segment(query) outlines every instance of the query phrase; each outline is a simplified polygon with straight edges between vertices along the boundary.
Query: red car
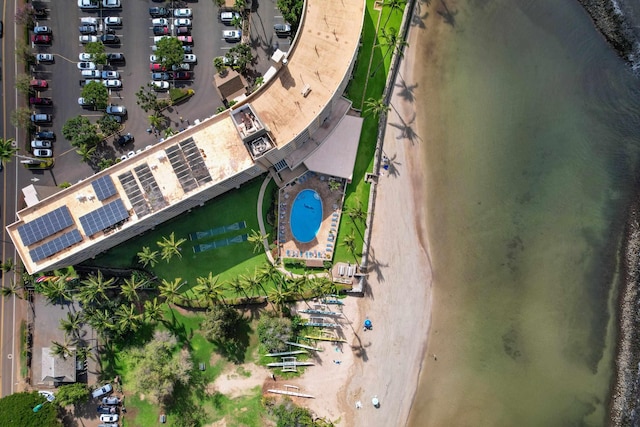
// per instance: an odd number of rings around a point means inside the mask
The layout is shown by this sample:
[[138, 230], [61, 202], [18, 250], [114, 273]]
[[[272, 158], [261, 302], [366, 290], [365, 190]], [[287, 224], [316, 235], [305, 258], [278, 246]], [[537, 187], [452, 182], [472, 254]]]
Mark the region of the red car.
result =
[[48, 84], [46, 80], [36, 79], [32, 80], [31, 79], [30, 85], [31, 87], [36, 88], [47, 88], [48, 86]]
[[30, 96], [29, 103], [32, 105], [43, 105], [47, 106], [52, 105], [52, 100], [51, 98], [31, 97]]
[[177, 36], [178, 40], [184, 44], [193, 44], [193, 37], [191, 36]]
[[176, 80], [188, 80], [192, 79], [192, 73], [187, 71], [180, 71], [173, 73], [173, 78]]
[[155, 63], [151, 63], [150, 66], [150, 71], [155, 72], [166, 71], [166, 67], [165, 67], [161, 64]]
[[50, 35], [46, 35], [40, 34], [38, 35], [32, 35], [32, 39], [31, 39], [34, 44], [51, 44], [52, 39]]

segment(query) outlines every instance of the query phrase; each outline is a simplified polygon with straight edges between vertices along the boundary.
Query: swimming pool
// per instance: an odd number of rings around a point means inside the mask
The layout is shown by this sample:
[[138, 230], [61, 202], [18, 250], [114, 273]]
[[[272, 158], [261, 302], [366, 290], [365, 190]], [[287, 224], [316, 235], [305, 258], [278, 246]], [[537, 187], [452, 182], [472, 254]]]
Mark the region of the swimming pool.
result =
[[320, 197], [316, 191], [307, 189], [300, 192], [296, 197], [293, 203], [290, 216], [290, 227], [294, 238], [301, 243], [306, 243], [312, 241], [319, 230], [322, 219], [322, 202]]

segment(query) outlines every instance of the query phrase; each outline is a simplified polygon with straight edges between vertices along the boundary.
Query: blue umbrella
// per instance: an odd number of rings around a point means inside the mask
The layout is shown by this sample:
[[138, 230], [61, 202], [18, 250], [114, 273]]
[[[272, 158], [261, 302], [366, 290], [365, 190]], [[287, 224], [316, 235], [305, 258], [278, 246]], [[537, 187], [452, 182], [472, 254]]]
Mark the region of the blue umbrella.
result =
[[372, 326], [372, 322], [368, 319], [367, 318], [364, 322], [364, 324], [365, 328], [370, 329]]

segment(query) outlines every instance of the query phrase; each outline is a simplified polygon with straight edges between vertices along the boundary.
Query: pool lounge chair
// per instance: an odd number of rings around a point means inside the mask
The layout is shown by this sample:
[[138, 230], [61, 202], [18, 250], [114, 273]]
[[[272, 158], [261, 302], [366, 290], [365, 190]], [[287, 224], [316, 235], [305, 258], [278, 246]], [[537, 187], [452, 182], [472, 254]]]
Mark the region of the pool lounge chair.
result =
[[345, 266], [341, 265], [339, 268], [339, 274], [340, 276], [344, 276], [345, 270]]

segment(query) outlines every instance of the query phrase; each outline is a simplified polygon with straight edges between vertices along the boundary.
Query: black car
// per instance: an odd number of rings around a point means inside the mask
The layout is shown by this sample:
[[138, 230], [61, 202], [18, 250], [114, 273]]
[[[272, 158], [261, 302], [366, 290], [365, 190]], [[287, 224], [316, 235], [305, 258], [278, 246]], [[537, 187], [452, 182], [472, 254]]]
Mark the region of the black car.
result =
[[0, 38], [3, 37], [3, 23], [0, 19]]
[[122, 135], [116, 141], [118, 145], [122, 147], [128, 144], [129, 143], [134, 141], [134, 137], [129, 133]]
[[36, 132], [34, 135], [34, 139], [39, 140], [55, 140], [56, 138], [55, 133], [51, 131], [42, 131], [40, 132]]
[[169, 16], [169, 10], [163, 7], [152, 7], [150, 8], [149, 9], [149, 13], [152, 18], [156, 18], [165, 17]]
[[113, 414], [117, 413], [117, 408], [113, 406], [107, 406], [99, 405], [97, 408], [97, 413], [100, 414]]
[[110, 63], [124, 63], [125, 59], [124, 54], [120, 53], [107, 53], [107, 61]]
[[80, 34], [87, 35], [96, 34], [97, 30], [96, 26], [92, 25], [81, 25], [83, 26], [79, 26], [79, 30]]
[[188, 27], [182, 26], [184, 27], [177, 27], [176, 30], [176, 34], [179, 35], [190, 35], [191, 33], [191, 29]]
[[111, 34], [105, 34], [99, 37], [99, 39], [105, 44], [118, 44], [120, 43], [120, 39], [115, 35]]

